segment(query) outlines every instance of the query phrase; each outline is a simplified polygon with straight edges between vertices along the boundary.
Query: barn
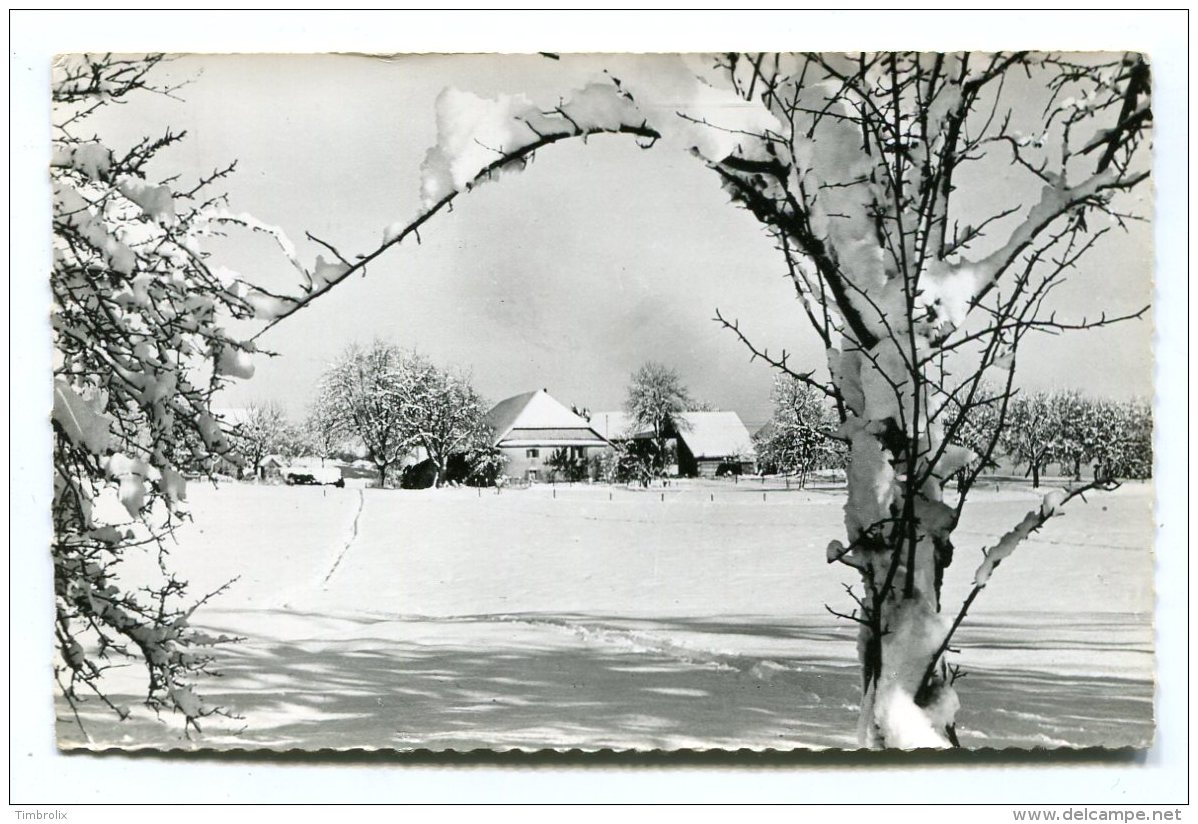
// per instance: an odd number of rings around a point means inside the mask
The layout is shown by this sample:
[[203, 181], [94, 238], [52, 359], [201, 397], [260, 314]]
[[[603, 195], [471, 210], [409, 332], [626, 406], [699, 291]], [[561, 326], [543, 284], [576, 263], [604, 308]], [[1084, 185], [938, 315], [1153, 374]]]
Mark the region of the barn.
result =
[[607, 447], [608, 443], [586, 420], [551, 396], [545, 388], [504, 399], [488, 412], [486, 420], [492, 432], [492, 444], [508, 458], [505, 471], [508, 476], [533, 481], [552, 480], [555, 475], [548, 461], [558, 450], [566, 450], [567, 455], [577, 460], [585, 460], [590, 457], [590, 451]]
[[751, 436], [737, 413], [732, 411], [686, 412], [673, 417], [668, 435], [677, 439], [678, 472], [682, 476], [714, 477], [720, 474], [739, 474], [752, 472], [755, 464], [755, 451]]
[[[664, 433], [666, 440], [674, 444], [677, 456], [677, 475], [714, 477], [718, 474], [741, 474], [751, 472], [755, 469], [755, 451], [751, 436], [737, 413], [732, 411], [706, 411], [678, 413], [669, 422]], [[608, 441], [623, 442], [654, 437], [651, 429], [636, 423], [630, 414], [620, 411], [593, 413], [590, 422], [593, 428]]]

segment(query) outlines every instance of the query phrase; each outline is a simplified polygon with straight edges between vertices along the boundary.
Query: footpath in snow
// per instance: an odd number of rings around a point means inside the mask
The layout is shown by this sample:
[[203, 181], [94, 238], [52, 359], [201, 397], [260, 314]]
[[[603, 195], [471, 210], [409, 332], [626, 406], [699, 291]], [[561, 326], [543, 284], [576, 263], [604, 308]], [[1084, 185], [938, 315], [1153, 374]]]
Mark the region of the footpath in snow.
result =
[[[452, 748], [559, 747], [852, 747], [858, 691], [852, 627], [831, 618], [822, 605], [844, 606], [845, 569], [823, 563], [823, 546], [842, 531], [837, 494], [721, 486], [642, 491], [560, 487], [478, 494], [474, 489], [403, 492], [232, 485], [194, 490], [195, 522], [183, 529], [172, 561], [199, 593], [240, 574], [230, 594], [196, 614], [195, 623], [247, 639], [220, 652], [221, 679], [211, 681], [205, 693], [242, 716], [237, 722], [214, 721], [189, 742], [176, 723], [141, 718], [117, 725], [98, 707], [84, 712], [84, 723], [95, 746]], [[1141, 743], [1152, 730], [1150, 494], [1145, 486], [1094, 499], [1054, 522], [1001, 569], [961, 635], [962, 738], [970, 746], [1048, 746]], [[948, 599], [972, 570], [979, 549], [1020, 517], [1034, 497], [1022, 492], [983, 496], [959, 531], [958, 562], [949, 570]], [[68, 713], [61, 713], [63, 742], [84, 741]]]

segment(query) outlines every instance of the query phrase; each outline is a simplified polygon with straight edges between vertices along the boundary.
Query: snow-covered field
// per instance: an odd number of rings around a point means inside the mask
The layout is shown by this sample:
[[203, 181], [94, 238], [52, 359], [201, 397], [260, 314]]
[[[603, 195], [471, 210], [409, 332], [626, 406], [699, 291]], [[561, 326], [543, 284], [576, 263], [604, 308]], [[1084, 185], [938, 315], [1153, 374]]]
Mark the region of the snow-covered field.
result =
[[[219, 651], [221, 677], [202, 684], [204, 694], [242, 717], [209, 721], [203, 735], [183, 739], [180, 719], [144, 715], [120, 724], [100, 707], [87, 705], [81, 716], [92, 746], [387, 748], [854, 747], [858, 687], [853, 626], [832, 618], [824, 604], [848, 611], [851, 570], [824, 562], [827, 541], [842, 536], [843, 492], [792, 490], [750, 482], [695, 482], [647, 491], [602, 487], [403, 491], [241, 485], [190, 488], [194, 522], [181, 529], [172, 561], [197, 596], [238, 575], [232, 590], [197, 612], [192, 623], [246, 639]], [[1139, 746], [1151, 741], [1153, 726], [1151, 486], [1136, 484], [1074, 503], [999, 569], [958, 636], [962, 667], [960, 733], [965, 746]], [[1021, 518], [1039, 497], [1025, 488], [977, 491], [956, 534], [957, 553], [946, 580], [945, 606], [960, 603], [984, 547]], [[64, 747], [90, 743], [60, 700], [59, 734]], [[111, 685], [136, 706], [136, 671]], [[132, 579], [149, 559], [132, 559], [126, 574]]]

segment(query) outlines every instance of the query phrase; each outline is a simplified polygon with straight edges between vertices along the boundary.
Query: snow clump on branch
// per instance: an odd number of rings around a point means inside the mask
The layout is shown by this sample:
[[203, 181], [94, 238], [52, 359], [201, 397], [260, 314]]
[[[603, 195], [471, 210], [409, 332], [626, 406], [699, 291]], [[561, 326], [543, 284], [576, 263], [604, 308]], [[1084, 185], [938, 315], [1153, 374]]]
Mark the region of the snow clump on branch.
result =
[[[562, 138], [642, 129], [657, 135], [666, 145], [691, 151], [715, 164], [751, 144], [761, 143], [756, 134], [778, 130], [779, 122], [764, 106], [702, 81], [682, 58], [654, 60], [652, 72], [632, 72], [633, 81], [621, 80], [611, 73], [590, 82], [551, 105], [543, 105], [524, 95], [501, 95], [490, 99], [449, 87], [436, 100], [437, 143], [428, 152], [421, 168], [421, 199], [426, 210], [454, 193], [466, 191], [500, 169], [516, 168], [534, 148]], [[389, 230], [386, 237], [398, 234]]]

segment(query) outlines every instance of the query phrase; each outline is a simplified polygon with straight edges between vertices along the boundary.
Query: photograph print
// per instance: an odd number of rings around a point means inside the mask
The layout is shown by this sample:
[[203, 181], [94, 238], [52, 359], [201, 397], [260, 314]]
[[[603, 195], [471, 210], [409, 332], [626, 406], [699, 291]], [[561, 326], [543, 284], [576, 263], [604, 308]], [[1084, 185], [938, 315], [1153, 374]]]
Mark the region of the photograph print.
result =
[[54, 691], [60, 749], [501, 751], [1149, 748], [1155, 740], [1151, 57], [1133, 52], [872, 53], [283, 55], [61, 54], [51, 68]]

